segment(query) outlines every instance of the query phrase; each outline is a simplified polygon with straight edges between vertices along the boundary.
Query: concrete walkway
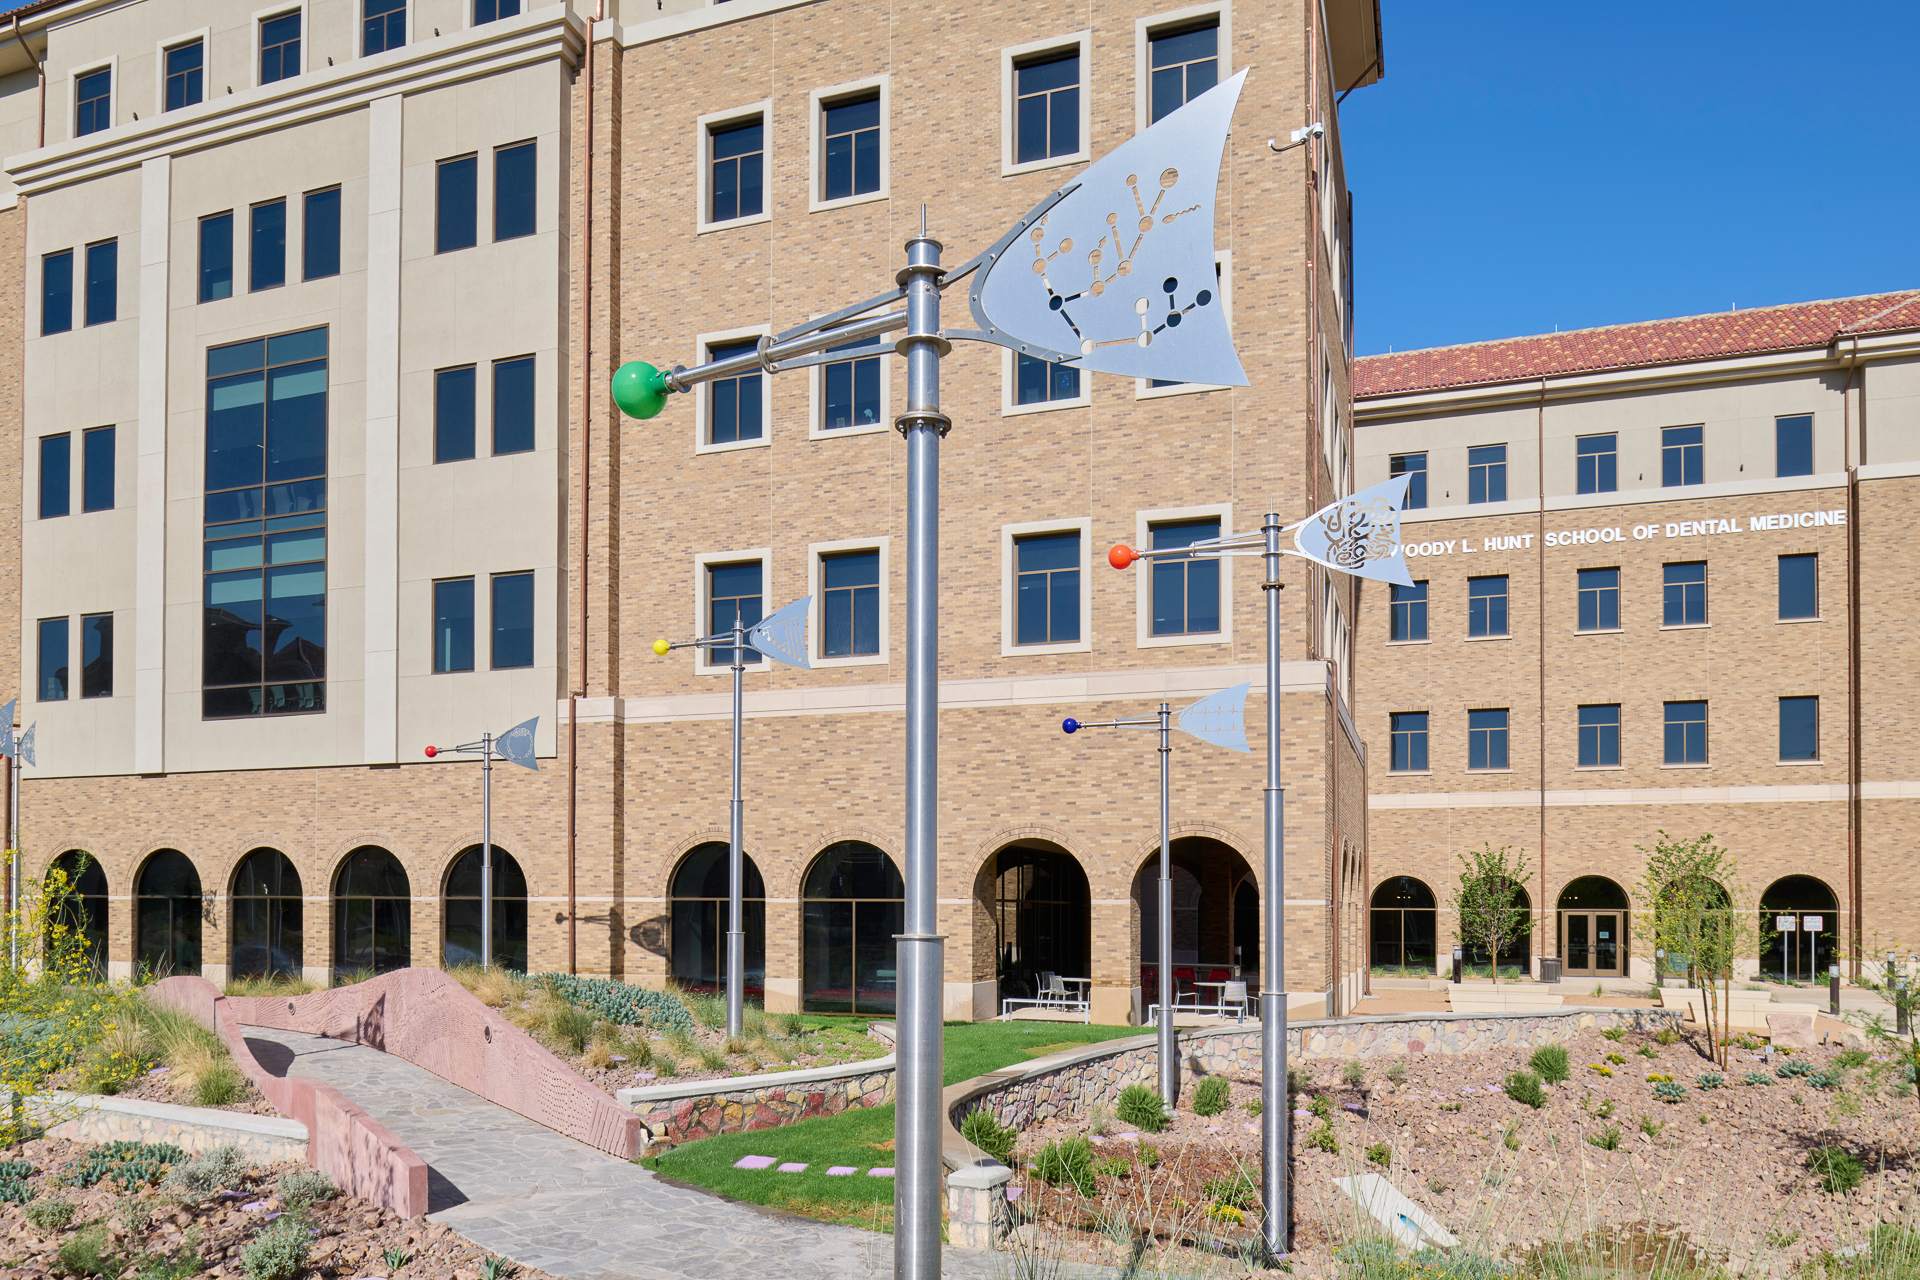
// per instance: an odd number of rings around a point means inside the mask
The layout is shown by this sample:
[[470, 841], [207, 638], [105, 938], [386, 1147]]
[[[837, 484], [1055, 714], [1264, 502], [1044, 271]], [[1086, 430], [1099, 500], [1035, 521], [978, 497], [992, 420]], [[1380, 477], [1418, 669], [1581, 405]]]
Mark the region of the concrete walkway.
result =
[[[496, 1254], [569, 1280], [646, 1280], [778, 1277], [782, 1280], [875, 1280], [892, 1274], [893, 1237], [821, 1223], [672, 1185], [638, 1166], [594, 1150], [471, 1094], [406, 1061], [346, 1042], [250, 1026], [245, 1035], [258, 1060], [277, 1074], [308, 1075], [331, 1084], [408, 1144], [430, 1167], [429, 1217]], [[943, 1273], [964, 1280], [986, 1280], [1000, 1273], [995, 1255], [947, 1249]]]

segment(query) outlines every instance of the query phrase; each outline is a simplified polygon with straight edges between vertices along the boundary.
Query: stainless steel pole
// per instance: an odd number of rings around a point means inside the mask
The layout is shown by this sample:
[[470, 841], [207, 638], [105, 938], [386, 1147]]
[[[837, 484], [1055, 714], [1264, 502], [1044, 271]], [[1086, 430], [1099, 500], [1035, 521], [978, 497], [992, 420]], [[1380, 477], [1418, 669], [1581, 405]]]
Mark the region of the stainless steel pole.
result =
[[1160, 808], [1160, 854], [1157, 911], [1157, 951], [1159, 1015], [1157, 1022], [1160, 1093], [1165, 1107], [1171, 1112], [1176, 1106], [1178, 1094], [1176, 1032], [1173, 1015], [1171, 957], [1170, 768], [1171, 740], [1170, 704], [1163, 702], [1158, 709]]
[[16, 746], [16, 754], [8, 759], [8, 767], [12, 770], [11, 803], [8, 856], [10, 867], [11, 897], [9, 917], [10, 963], [17, 970], [19, 962], [19, 937], [23, 896], [21, 883], [20, 822], [21, 784], [23, 780], [23, 763], [18, 755]]
[[743, 810], [741, 786], [742, 760], [743, 686], [745, 634], [736, 608], [732, 636], [732, 785], [730, 807], [729, 886], [727, 948], [726, 1005], [727, 1033], [730, 1038], [739, 1038], [743, 1032], [743, 977], [744, 961], [743, 896]]
[[482, 736], [483, 772], [483, 815], [481, 908], [481, 962], [483, 967], [490, 968], [492, 964], [492, 850], [490, 820], [490, 783], [493, 752], [493, 737], [489, 731]]
[[905, 689], [905, 892], [903, 930], [896, 942], [898, 1012], [895, 1215], [895, 1280], [937, 1280], [941, 1270], [942, 1196], [941, 1128], [943, 948], [937, 913], [938, 552], [940, 443], [951, 423], [939, 410], [939, 360], [948, 345], [940, 336], [940, 242], [927, 237], [923, 205], [920, 234], [907, 243], [908, 265], [900, 275], [907, 287], [908, 333], [901, 343], [907, 363], [907, 408], [897, 421], [907, 445], [907, 619]]
[[1264, 799], [1264, 873], [1265, 907], [1264, 953], [1261, 957], [1262, 1055], [1262, 1160], [1263, 1240], [1271, 1256], [1285, 1255], [1290, 1245], [1289, 1165], [1290, 1157], [1284, 922], [1285, 886], [1284, 823], [1284, 792], [1280, 784], [1280, 604], [1281, 522], [1277, 513], [1268, 512], [1261, 530], [1265, 536], [1263, 588], [1267, 623], [1266, 666], [1266, 719], [1267, 753]]

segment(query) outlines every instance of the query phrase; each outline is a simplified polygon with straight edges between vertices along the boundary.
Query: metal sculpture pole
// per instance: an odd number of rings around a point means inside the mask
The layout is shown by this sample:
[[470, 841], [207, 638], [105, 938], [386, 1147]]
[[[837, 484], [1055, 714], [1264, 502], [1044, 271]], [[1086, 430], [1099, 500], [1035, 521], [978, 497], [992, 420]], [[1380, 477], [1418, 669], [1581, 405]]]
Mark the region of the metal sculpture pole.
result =
[[1290, 1246], [1290, 1108], [1288, 1104], [1287, 1005], [1285, 985], [1285, 900], [1284, 791], [1281, 785], [1280, 680], [1280, 535], [1282, 526], [1277, 513], [1268, 512], [1262, 527], [1264, 579], [1262, 583], [1267, 627], [1265, 724], [1267, 741], [1265, 786], [1263, 790], [1265, 911], [1261, 983], [1262, 1047], [1262, 1163], [1263, 1241], [1271, 1256], [1285, 1255]]
[[479, 754], [482, 762], [482, 798], [480, 963], [483, 968], [492, 967], [493, 844], [491, 838], [491, 764], [496, 757], [534, 771], [538, 770], [535, 746], [538, 716], [499, 735], [485, 732], [480, 740], [452, 747], [427, 746], [424, 753], [429, 760], [444, 754]]

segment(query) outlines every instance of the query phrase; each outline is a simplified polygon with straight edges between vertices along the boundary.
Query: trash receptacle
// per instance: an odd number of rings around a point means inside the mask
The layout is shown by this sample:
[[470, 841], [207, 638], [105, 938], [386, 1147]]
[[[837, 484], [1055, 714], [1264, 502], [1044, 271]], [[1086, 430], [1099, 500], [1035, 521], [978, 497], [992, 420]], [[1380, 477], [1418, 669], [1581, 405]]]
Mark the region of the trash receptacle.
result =
[[1561, 973], [1562, 961], [1560, 957], [1552, 956], [1541, 956], [1539, 960], [1539, 980], [1543, 983], [1557, 983], [1561, 981]]

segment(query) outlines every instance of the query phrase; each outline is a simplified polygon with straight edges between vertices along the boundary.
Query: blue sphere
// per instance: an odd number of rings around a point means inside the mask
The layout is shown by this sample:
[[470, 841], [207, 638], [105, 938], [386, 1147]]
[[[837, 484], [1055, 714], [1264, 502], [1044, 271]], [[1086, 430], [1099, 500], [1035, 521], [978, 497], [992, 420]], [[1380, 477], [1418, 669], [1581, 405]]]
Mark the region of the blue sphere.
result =
[[1072, 718], [1067, 718], [1062, 723], [1062, 728], [1065, 733], [1070, 734], [1075, 733], [1080, 726], [1078, 721]]

